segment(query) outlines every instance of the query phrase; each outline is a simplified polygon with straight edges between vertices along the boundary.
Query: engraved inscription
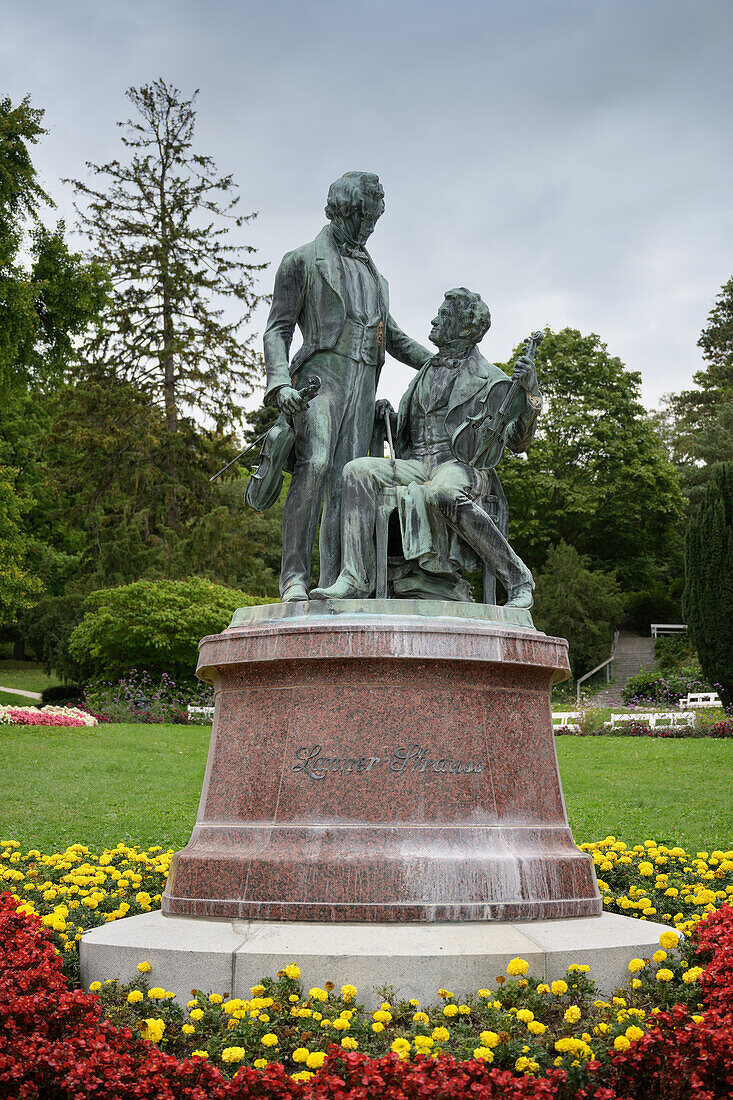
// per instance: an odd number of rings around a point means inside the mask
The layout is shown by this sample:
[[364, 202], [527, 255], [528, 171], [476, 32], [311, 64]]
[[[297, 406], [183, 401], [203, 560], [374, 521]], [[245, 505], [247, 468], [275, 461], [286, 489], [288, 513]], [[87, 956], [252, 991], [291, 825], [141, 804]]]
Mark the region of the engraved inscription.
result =
[[420, 773], [426, 776], [456, 774], [482, 774], [483, 764], [472, 759], [461, 761], [448, 754], [440, 756], [432, 753], [430, 749], [414, 744], [410, 746], [399, 746], [381, 756], [343, 757], [331, 757], [324, 754], [320, 745], [302, 746], [296, 750], [291, 770], [297, 773], [303, 773], [313, 779], [322, 780], [329, 774], [364, 774], [385, 768], [394, 773]]

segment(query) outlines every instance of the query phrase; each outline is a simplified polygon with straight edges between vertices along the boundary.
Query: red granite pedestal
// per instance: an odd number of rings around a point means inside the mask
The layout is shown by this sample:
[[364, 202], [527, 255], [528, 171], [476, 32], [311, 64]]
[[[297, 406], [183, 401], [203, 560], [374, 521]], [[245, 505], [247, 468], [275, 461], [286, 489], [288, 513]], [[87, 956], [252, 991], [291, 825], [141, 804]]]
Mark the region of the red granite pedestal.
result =
[[346, 601], [243, 609], [230, 629], [201, 641], [198, 675], [216, 686], [215, 718], [198, 818], [189, 844], [174, 857], [162, 905], [164, 914], [267, 921], [397, 922], [522, 921], [599, 915], [602, 907], [590, 856], [577, 850], [567, 823], [558, 772], [550, 707], [551, 684], [568, 677], [567, 642], [534, 631], [528, 613], [476, 605], [416, 604], [411, 601]]

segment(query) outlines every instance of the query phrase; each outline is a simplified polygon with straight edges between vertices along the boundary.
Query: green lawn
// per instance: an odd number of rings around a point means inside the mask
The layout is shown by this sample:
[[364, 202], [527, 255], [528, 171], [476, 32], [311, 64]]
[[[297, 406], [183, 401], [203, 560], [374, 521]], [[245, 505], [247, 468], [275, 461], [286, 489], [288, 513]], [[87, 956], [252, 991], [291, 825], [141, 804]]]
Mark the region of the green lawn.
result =
[[47, 676], [40, 664], [34, 662], [11, 659], [2, 659], [0, 663], [0, 687], [15, 688], [40, 693], [45, 688], [59, 682], [57, 678]]
[[[5, 746], [0, 792], [0, 832], [2, 839], [17, 838], [23, 846], [49, 851], [74, 842], [83, 842], [95, 850], [122, 841], [143, 846], [158, 844], [180, 848], [188, 839], [196, 815], [210, 733], [209, 726], [105, 725], [89, 729], [2, 727], [0, 734]], [[560, 738], [557, 746], [568, 814], [577, 842], [603, 838], [610, 833], [634, 843], [650, 838], [696, 850], [733, 847], [733, 796], [730, 779], [733, 768], [733, 740], [655, 740], [640, 738]]]

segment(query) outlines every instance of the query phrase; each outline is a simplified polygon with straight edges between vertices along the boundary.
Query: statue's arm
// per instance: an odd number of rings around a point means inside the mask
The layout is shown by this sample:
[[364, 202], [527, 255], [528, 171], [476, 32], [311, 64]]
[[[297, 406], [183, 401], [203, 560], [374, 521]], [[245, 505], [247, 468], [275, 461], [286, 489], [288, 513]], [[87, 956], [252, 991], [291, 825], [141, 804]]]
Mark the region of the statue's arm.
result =
[[271, 308], [263, 338], [267, 383], [264, 400], [265, 404], [274, 404], [277, 391], [282, 387], [291, 385], [289, 366], [289, 351], [294, 331], [303, 307], [306, 289], [307, 271], [305, 259], [298, 251], [287, 254], [283, 259], [276, 274]]
[[507, 444], [513, 452], [518, 454], [526, 451], [535, 435], [538, 418], [542, 410], [543, 401], [541, 393], [537, 389], [536, 393], [526, 395], [525, 407], [522, 413], [512, 422], [507, 433]]
[[418, 370], [423, 366], [428, 359], [432, 358], [433, 353], [406, 335], [395, 322], [390, 314], [387, 319], [386, 340], [386, 350], [394, 358], [401, 362]]

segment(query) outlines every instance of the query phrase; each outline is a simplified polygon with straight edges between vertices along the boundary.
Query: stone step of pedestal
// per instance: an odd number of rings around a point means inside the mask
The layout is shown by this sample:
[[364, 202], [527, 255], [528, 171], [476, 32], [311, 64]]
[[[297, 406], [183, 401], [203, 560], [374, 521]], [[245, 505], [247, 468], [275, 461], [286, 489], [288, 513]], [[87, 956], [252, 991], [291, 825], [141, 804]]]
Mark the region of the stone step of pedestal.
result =
[[372, 1008], [382, 1000], [374, 990], [391, 983], [400, 998], [417, 998], [423, 1006], [438, 1002], [438, 988], [449, 988], [458, 997], [493, 987], [511, 959], [519, 956], [529, 962], [529, 974], [547, 982], [564, 977], [570, 963], [587, 964], [601, 994], [606, 996], [629, 981], [628, 962], [635, 957], [649, 957], [657, 950], [664, 925], [616, 914], [545, 921], [420, 924], [230, 921], [167, 916], [158, 911], [110, 922], [83, 935], [80, 945], [82, 986], [112, 978], [127, 983], [138, 977], [137, 964], [144, 960], [151, 964], [150, 983], [174, 992], [179, 1002], [186, 1003], [193, 989], [245, 998], [262, 977], [276, 975], [287, 963], [298, 963], [304, 987], [355, 984], [359, 1001]]

